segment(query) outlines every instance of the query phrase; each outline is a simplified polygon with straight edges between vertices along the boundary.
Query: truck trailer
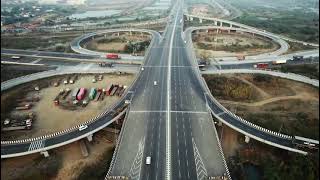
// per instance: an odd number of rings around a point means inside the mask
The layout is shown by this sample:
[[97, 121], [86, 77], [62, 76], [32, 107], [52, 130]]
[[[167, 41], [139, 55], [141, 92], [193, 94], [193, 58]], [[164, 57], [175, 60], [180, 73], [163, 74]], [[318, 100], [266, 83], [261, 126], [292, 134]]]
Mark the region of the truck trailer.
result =
[[80, 88], [80, 89], [77, 95], [77, 100], [79, 101], [83, 99], [84, 99], [84, 98], [86, 94], [86, 89], [84, 88]]
[[273, 65], [286, 64], [287, 60], [275, 60], [277, 61], [272, 61], [272, 63]]
[[268, 68], [268, 63], [258, 63], [254, 65], [254, 68], [260, 69], [264, 69]]
[[107, 54], [106, 57], [108, 59], [120, 59], [121, 57], [117, 54]]

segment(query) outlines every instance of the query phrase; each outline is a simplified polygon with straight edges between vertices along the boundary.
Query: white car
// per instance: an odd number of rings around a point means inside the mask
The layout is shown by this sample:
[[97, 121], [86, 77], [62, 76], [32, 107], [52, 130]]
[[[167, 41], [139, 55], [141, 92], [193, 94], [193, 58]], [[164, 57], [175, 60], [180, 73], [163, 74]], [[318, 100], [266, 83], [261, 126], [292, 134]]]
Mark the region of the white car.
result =
[[186, 41], [183, 42], [186, 44]]
[[150, 165], [151, 163], [151, 157], [149, 156], [147, 157], [146, 158], [146, 165]]
[[86, 125], [82, 125], [79, 127], [79, 131], [81, 131], [89, 127]]
[[142, 67], [141, 70], [142, 71], [145, 69]]
[[156, 86], [157, 85], [157, 81], [154, 81], [154, 85]]

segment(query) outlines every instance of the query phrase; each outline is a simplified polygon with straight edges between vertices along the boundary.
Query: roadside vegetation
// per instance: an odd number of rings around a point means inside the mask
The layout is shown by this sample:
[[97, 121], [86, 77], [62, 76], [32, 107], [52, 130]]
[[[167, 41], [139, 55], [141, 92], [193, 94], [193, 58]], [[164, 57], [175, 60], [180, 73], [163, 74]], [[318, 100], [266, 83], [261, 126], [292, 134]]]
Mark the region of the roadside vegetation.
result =
[[299, 43], [287, 41], [287, 42], [289, 45], [290, 46], [287, 52], [283, 54], [288, 54], [294, 52], [306, 50], [310, 50], [319, 49], [316, 47], [308, 45], [304, 45], [301, 43]]
[[[220, 103], [228, 109], [246, 120], [273, 131], [291, 135], [295, 135], [319, 140], [319, 96], [318, 89], [305, 84], [271, 76], [263, 75], [236, 74], [238, 75], [203, 75], [213, 96], [217, 98]], [[222, 133], [222, 146], [225, 154], [232, 179], [242, 180], [243, 179], [270, 179], [275, 180], [279, 179], [301, 180], [299, 179], [316, 180], [319, 176], [319, 151], [313, 151], [307, 156], [302, 155], [277, 148], [264, 144], [253, 139], [248, 143], [244, 143], [244, 135], [237, 132], [224, 125], [222, 126], [217, 126], [218, 134]]]
[[303, 75], [313, 79], [318, 79], [319, 81], [319, 64], [305, 64], [291, 65], [285, 64], [287, 65], [282, 65], [279, 67], [275, 67], [271, 68], [274, 70], [278, 70], [282, 72], [288, 73], [293, 73]]
[[250, 0], [227, 0], [232, 5], [240, 10], [244, 13], [239, 17], [232, 20], [238, 22], [258, 28], [266, 30], [277, 34], [281, 34], [298, 40], [316, 43], [319, 43], [319, 1], [315, 0], [294, 1], [290, 0], [280, 0], [282, 1], [272, 0], [266, 1], [262, 0], [258, 0], [254, 1]]
[[49, 70], [54, 69], [53, 67], [41, 66], [36, 66], [18, 65], [13, 65], [5, 64], [7, 65], [1, 64], [1, 82], [6, 81], [10, 79], [16, 78], [22, 76], [35, 73]]
[[56, 36], [58, 37], [52, 36], [47, 37], [45, 36], [35, 36], [31, 35], [25, 36], [6, 36], [2, 37], [1, 42], [1, 48], [16, 49], [21, 49], [28, 50], [26, 49], [33, 50], [51, 51], [60, 52], [72, 52], [71, 48], [69, 43], [76, 37], [80, 35], [78, 33], [77, 35], [63, 36], [62, 37]]

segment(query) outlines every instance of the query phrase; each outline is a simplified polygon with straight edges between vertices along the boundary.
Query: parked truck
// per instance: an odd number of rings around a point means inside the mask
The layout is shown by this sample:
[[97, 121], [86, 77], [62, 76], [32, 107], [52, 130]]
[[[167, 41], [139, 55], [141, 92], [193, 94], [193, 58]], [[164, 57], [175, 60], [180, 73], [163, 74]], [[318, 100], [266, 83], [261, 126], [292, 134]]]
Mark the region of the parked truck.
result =
[[54, 103], [55, 105], [59, 105], [60, 101], [60, 97], [65, 93], [64, 89], [62, 89], [58, 92], [60, 93], [54, 98]]
[[86, 89], [84, 88], [80, 88], [80, 89], [77, 95], [77, 100], [79, 101], [83, 99], [84, 99], [84, 98], [86, 94]]
[[98, 101], [100, 98], [102, 93], [102, 89], [100, 88], [98, 88], [97, 93], [95, 100], [96, 101]]
[[120, 59], [121, 57], [117, 54], [107, 54], [106, 57], [108, 59]]
[[303, 56], [293, 56], [293, 59], [291, 60], [296, 61], [303, 61]]
[[113, 64], [111, 63], [105, 62], [101, 62], [103, 63], [98, 63], [100, 67], [111, 67], [109, 68], [113, 67]]
[[79, 88], [75, 88], [72, 93], [72, 100], [76, 100], [77, 95], [79, 91]]
[[273, 65], [286, 64], [287, 60], [275, 60], [277, 61], [272, 61], [272, 63]]
[[254, 65], [254, 68], [260, 69], [264, 69], [268, 68], [268, 63], [258, 63]]
[[239, 61], [245, 60], [245, 56], [243, 55], [238, 55], [236, 56]]
[[110, 91], [110, 96], [113, 96], [117, 90], [118, 89], [118, 85], [114, 85], [114, 86], [111, 92]]
[[114, 86], [115, 85], [111, 84], [107, 87], [106, 91], [106, 95], [109, 96], [110, 95], [112, 90]]
[[91, 88], [89, 93], [89, 97], [92, 101], [95, 97], [97, 92], [95, 88]]
[[76, 82], [77, 76], [76, 74], [75, 76], [74, 76], [69, 79], [69, 83], [72, 84], [74, 84], [75, 80]]
[[25, 104], [24, 106], [20, 106], [15, 108], [17, 110], [27, 110], [31, 108], [31, 104]]

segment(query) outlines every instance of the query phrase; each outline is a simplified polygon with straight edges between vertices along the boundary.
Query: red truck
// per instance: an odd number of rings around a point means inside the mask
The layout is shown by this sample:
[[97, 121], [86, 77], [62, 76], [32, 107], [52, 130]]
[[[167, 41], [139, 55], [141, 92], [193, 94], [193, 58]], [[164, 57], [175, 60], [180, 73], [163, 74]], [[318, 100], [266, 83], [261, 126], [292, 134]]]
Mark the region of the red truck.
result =
[[108, 59], [120, 59], [120, 56], [117, 54], [107, 54], [106, 57]]
[[258, 63], [254, 65], [254, 68], [260, 69], [264, 69], [268, 68], [268, 63]]
[[80, 88], [80, 89], [77, 95], [77, 99], [78, 101], [82, 100], [85, 96], [86, 92], [86, 89], [84, 88]]

